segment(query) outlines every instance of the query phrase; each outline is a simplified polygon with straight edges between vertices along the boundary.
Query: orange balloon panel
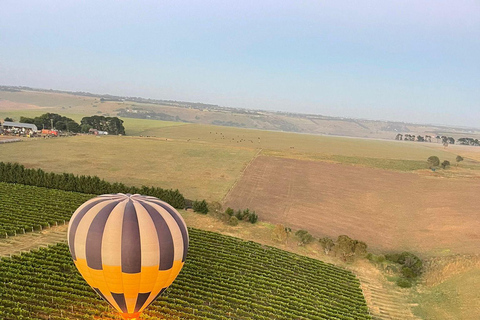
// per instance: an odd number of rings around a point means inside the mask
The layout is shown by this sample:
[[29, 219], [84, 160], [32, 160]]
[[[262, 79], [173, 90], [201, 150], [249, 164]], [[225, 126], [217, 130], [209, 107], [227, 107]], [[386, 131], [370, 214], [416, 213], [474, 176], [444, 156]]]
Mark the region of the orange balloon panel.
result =
[[70, 220], [68, 231], [68, 243], [72, 257], [77, 268], [89, 285], [127, 319], [134, 319], [172, 283], [182, 269], [188, 249], [188, 231], [182, 217], [172, 206], [154, 197], [125, 194], [100, 195], [86, 202], [77, 209]]

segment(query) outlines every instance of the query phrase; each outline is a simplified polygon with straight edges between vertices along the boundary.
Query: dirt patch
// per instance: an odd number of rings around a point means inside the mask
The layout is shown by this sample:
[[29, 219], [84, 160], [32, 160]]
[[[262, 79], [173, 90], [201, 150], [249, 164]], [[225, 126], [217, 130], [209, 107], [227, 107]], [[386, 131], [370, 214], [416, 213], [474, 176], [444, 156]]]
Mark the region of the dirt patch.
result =
[[32, 250], [40, 247], [44, 247], [50, 244], [54, 244], [60, 242], [65, 242], [67, 239], [67, 234], [68, 224], [62, 225], [52, 227], [39, 232], [28, 233], [0, 240], [0, 257], [13, 255]]
[[451, 179], [426, 176], [413, 173], [402, 173], [378, 169], [319, 162], [260, 156], [254, 160], [230, 194], [226, 198], [225, 205], [234, 208], [249, 208], [257, 211], [261, 219], [275, 223], [281, 223], [296, 229], [307, 229], [316, 236], [329, 236], [334, 237], [344, 234], [366, 242], [370, 248], [384, 251], [393, 250], [407, 250], [427, 254], [435, 254], [448, 252], [459, 253], [478, 253], [480, 245], [480, 220], [478, 214], [480, 199], [477, 194], [480, 186], [480, 179]]

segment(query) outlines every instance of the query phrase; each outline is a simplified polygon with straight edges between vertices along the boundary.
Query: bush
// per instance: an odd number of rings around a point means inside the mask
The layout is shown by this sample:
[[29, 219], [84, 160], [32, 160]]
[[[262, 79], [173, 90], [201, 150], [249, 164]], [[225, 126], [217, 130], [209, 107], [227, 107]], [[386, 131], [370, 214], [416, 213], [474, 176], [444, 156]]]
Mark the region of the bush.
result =
[[299, 230], [294, 234], [298, 237], [300, 241], [299, 245], [305, 245], [310, 243], [313, 242], [314, 238], [308, 231], [304, 230]]
[[230, 216], [230, 217], [234, 215], [234, 210], [232, 208], [228, 207], [225, 211], [226, 214]]
[[399, 278], [396, 282], [399, 287], [404, 288], [408, 288], [412, 287], [412, 282], [407, 279], [403, 278]]
[[324, 250], [325, 254], [327, 254], [328, 255], [330, 251], [334, 248], [335, 245], [333, 240], [331, 238], [325, 237], [320, 239], [319, 238], [319, 242], [322, 247]]
[[229, 225], [233, 226], [237, 226], [239, 222], [239, 221], [236, 216], [231, 216], [228, 222]]
[[250, 213], [248, 217], [249, 222], [253, 224], [257, 222], [258, 220], [258, 216], [255, 212], [255, 211], [251, 213]]
[[204, 200], [200, 201], [196, 200], [193, 204], [193, 210], [196, 212], [204, 214], [207, 214], [209, 211], [207, 202]]
[[439, 166], [440, 162], [440, 159], [436, 156], [430, 156], [427, 160], [428, 164], [433, 167], [438, 166]]
[[446, 167], [450, 166], [450, 162], [448, 160], [444, 160], [441, 164], [442, 168], [445, 169], [446, 169]]
[[235, 213], [235, 217], [239, 220], [242, 220], [243, 218], [243, 213], [240, 209]]

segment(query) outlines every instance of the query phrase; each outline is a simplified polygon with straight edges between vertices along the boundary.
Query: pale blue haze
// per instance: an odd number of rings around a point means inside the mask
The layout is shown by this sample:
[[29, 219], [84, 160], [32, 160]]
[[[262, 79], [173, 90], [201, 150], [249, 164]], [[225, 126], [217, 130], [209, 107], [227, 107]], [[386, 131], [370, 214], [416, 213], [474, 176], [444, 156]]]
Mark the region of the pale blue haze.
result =
[[0, 0], [0, 85], [21, 85], [44, 88], [210, 103], [226, 106], [322, 114], [326, 115], [480, 127], [480, 1], [216, 1], [22, 1]]

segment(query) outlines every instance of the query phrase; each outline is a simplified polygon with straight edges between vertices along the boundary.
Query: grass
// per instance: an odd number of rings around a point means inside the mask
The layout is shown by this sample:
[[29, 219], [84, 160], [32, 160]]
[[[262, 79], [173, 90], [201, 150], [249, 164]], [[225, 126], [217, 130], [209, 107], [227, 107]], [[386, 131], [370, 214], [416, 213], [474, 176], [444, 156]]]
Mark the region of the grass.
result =
[[358, 157], [339, 155], [312, 154], [306, 153], [291, 153], [287, 154], [270, 150], [262, 151], [262, 155], [275, 156], [294, 159], [303, 160], [323, 161], [347, 164], [376, 168], [401, 171], [410, 171], [424, 169], [428, 168], [426, 161], [418, 160], [387, 159], [382, 158]]
[[461, 274], [453, 276], [441, 283], [432, 287], [426, 289], [419, 293], [416, 299], [418, 306], [414, 307], [415, 314], [422, 318], [427, 320], [434, 319], [448, 319], [477, 320], [480, 313], [480, 268], [476, 268]]
[[186, 140], [196, 140], [224, 146], [240, 146], [250, 148], [260, 148], [274, 152], [278, 155], [285, 156], [305, 153], [326, 156], [365, 157], [372, 158], [426, 161], [429, 156], [436, 155], [443, 159], [454, 161], [456, 156], [446, 151], [428, 149], [427, 144], [382, 140], [351, 138], [290, 133], [282, 132], [235, 128], [206, 125], [190, 124], [191, 125], [152, 128], [144, 131], [145, 135]]
[[188, 198], [197, 199], [206, 199], [210, 201], [220, 201], [224, 195], [240, 174], [242, 170], [255, 154], [257, 150], [242, 148], [210, 145], [198, 143], [151, 138], [109, 136], [105, 137], [85, 136], [51, 139], [29, 139], [19, 143], [1, 145], [0, 161], [9, 162], [18, 162], [32, 168], [38, 168], [59, 173], [64, 172], [70, 172], [76, 174], [97, 175], [110, 182], [122, 182], [128, 185], [138, 186], [145, 185], [166, 188], [178, 189]]

